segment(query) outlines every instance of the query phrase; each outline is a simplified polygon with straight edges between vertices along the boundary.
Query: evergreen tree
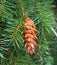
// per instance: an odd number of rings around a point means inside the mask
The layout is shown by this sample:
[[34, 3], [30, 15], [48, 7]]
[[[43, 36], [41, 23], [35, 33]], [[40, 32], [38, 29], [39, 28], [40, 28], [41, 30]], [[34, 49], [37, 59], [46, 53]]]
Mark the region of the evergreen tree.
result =
[[[52, 35], [51, 33], [51, 29], [55, 23], [54, 22], [53, 17], [54, 19], [53, 15], [54, 17], [52, 10], [52, 4], [53, 0], [45, 0], [47, 1], [41, 0], [0, 0], [0, 65], [52, 65], [53, 63], [53, 58], [51, 56], [49, 45], [50, 43], [48, 38], [51, 38], [48, 36]], [[23, 30], [25, 30], [25, 26], [24, 25], [26, 16], [28, 16], [34, 23], [38, 31], [36, 33], [37, 39], [38, 37], [37, 44], [37, 45], [35, 53], [31, 55], [28, 53], [27, 48], [26, 49], [24, 44], [27, 44], [23, 42], [25, 41], [24, 36], [22, 33]], [[38, 46], [39, 44], [40, 48]]]

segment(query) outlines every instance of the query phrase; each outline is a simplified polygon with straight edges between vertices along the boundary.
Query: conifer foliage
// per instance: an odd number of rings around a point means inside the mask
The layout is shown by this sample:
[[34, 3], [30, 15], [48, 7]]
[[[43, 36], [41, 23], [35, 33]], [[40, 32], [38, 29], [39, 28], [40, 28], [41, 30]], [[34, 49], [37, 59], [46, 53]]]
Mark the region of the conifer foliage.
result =
[[[0, 0], [0, 65], [52, 65], [53, 63], [53, 58], [52, 58], [50, 53], [49, 50], [49, 40], [46, 39], [49, 38], [49, 35], [52, 35], [50, 29], [51, 31], [51, 28], [54, 24], [54, 20], [52, 19], [53, 17], [53, 13], [51, 7], [52, 9], [52, 4], [53, 0], [45, 0], [47, 1], [41, 0]], [[22, 34], [22, 32], [23, 30], [25, 34]], [[39, 32], [38, 30], [39, 28]]]

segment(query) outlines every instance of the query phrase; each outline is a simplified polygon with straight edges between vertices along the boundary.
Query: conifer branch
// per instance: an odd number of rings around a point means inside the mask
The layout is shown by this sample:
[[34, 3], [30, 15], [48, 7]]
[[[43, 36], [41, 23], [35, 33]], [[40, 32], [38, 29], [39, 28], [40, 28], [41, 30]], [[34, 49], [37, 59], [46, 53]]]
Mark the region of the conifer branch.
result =
[[20, 4], [22, 11], [22, 13], [23, 17], [27, 17], [27, 13], [25, 12], [24, 7], [22, 3], [22, 0], [20, 0]]
[[1, 9], [0, 18], [2, 16], [4, 9], [6, 5], [6, 0], [4, 0], [4, 2], [2, 6], [2, 11]]
[[11, 40], [13, 42], [16, 35], [20, 28], [21, 27], [22, 21], [21, 22], [22, 18], [20, 21], [20, 22], [17, 27], [15, 31]]
[[40, 10], [35, 1], [36, 0], [32, 0], [33, 3], [35, 8], [39, 13], [41, 20], [44, 21], [41, 19], [45, 18], [42, 16], [42, 14]]

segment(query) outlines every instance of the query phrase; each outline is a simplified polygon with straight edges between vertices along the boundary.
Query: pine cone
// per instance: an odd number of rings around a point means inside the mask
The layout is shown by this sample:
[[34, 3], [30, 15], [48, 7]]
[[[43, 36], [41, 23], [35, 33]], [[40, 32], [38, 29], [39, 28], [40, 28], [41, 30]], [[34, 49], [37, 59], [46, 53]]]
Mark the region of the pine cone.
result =
[[26, 28], [25, 33], [25, 37], [24, 35], [25, 39], [25, 47], [27, 47], [28, 51], [29, 54], [33, 54], [35, 51], [36, 43], [35, 39], [36, 41], [37, 37], [35, 33], [37, 32], [37, 30], [33, 22], [30, 18], [27, 17], [25, 20], [25, 26]]

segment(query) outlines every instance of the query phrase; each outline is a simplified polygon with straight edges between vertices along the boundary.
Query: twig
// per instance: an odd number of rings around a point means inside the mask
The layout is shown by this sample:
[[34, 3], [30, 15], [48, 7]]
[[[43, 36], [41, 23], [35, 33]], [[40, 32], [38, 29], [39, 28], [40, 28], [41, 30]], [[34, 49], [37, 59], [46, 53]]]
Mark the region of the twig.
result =
[[35, 1], [36, 0], [32, 0], [32, 1], [34, 4], [35, 9], [38, 11], [41, 18], [41, 21], [43, 17], [44, 18], [42, 15], [42, 14], [40, 10]]
[[41, 65], [43, 65], [43, 59], [41, 55], [40, 57]]
[[2, 15], [6, 4], [6, 0], [4, 0], [4, 2], [2, 6], [2, 10], [0, 14], [0, 18]]
[[27, 13], [25, 12], [24, 7], [22, 3], [22, 0], [19, 0], [20, 2], [21, 7], [23, 16], [24, 18], [24, 16], [27, 17]]
[[54, 28], [51, 27], [51, 29], [57, 38], [57, 33], [54, 29]]
[[21, 26], [22, 22], [20, 19], [20, 22], [15, 31], [11, 40], [13, 42], [14, 39]]
[[[42, 13], [41, 13], [39, 8], [38, 8], [36, 3], [35, 0], [32, 0], [34, 4], [34, 6], [39, 13], [40, 16], [42, 21], [43, 21], [43, 18]], [[42, 54], [40, 56], [41, 65], [43, 65], [43, 61]], [[41, 46], [39, 46], [39, 51], [40, 53]]]

